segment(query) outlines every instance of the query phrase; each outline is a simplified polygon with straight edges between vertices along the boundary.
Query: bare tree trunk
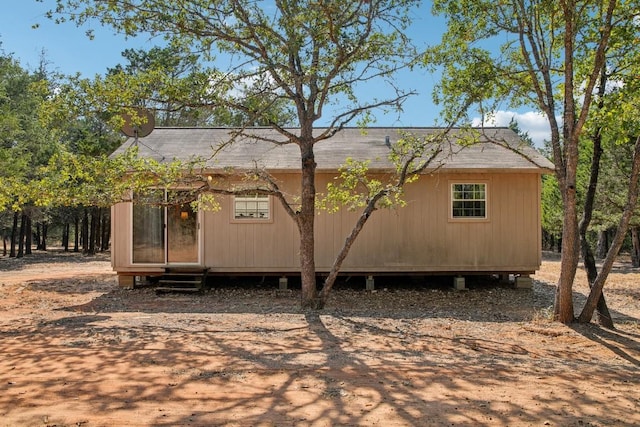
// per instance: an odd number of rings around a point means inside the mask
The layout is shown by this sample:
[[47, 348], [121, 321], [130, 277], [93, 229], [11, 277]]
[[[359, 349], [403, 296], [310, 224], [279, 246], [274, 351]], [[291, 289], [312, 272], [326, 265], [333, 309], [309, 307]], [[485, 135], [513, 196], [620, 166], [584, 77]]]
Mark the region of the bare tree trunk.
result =
[[94, 253], [99, 251], [102, 244], [102, 208], [98, 208], [93, 210], [96, 217], [95, 220], [95, 232]]
[[632, 263], [632, 267], [636, 268], [640, 267], [640, 238], [639, 227], [635, 226], [631, 228], [632, 251], [631, 253]]
[[21, 216], [20, 227], [18, 246], [18, 251], [16, 255], [17, 258], [22, 258], [24, 255], [25, 232], [26, 222], [26, 214], [23, 213]]
[[74, 218], [74, 247], [73, 252], [79, 252], [79, 242], [80, 230], [79, 217], [77, 211]]
[[25, 255], [31, 255], [32, 253], [32, 220], [30, 215], [27, 215], [26, 218], [25, 244]]
[[47, 249], [48, 228], [48, 223], [44, 221], [42, 223], [42, 229], [41, 246], [43, 251], [46, 251]]
[[627, 201], [615, 235], [602, 267], [595, 281], [582, 311], [578, 319], [579, 322], [586, 323], [590, 322], [599, 300], [606, 280], [610, 272], [619, 251], [624, 241], [630, 220], [633, 215], [638, 197], [638, 178], [640, 175], [640, 137], [638, 137], [635, 143], [631, 175], [629, 181]]
[[573, 284], [579, 260], [579, 248], [580, 250], [577, 215], [577, 204], [575, 183], [569, 181], [564, 188], [564, 212], [561, 257], [561, 269], [555, 296], [554, 314], [557, 321], [567, 324], [574, 321], [573, 293]]
[[[587, 232], [591, 222], [594, 208], [596, 192], [598, 183], [601, 160], [603, 152], [601, 141], [601, 130], [599, 129], [592, 139], [593, 143], [593, 153], [591, 163], [589, 183], [585, 197], [584, 210], [583, 217], [579, 225], [579, 230], [583, 260], [587, 273], [588, 282], [591, 289], [597, 277], [597, 268], [594, 256], [587, 238]], [[602, 325], [609, 328], [614, 328], [613, 321], [606, 303], [604, 294], [601, 294], [597, 304], [598, 318]], [[600, 93], [603, 97], [606, 84], [606, 74], [604, 70], [601, 74]]]
[[36, 224], [36, 231], [35, 235], [36, 239], [36, 246], [37, 250], [42, 250], [41, 237], [41, 224], [42, 223], [38, 222]]
[[98, 220], [97, 218], [99, 210], [96, 208], [92, 208], [89, 223], [88, 247], [87, 253], [94, 256], [95, 252], [97, 233], [97, 224]]
[[543, 246], [545, 250], [552, 251], [556, 251], [560, 252], [561, 245], [560, 244], [560, 240], [554, 233], [543, 230]]
[[83, 211], [82, 230], [81, 235], [82, 249], [83, 253], [87, 253], [89, 249], [88, 243], [89, 237], [89, 218], [88, 209], [84, 207]]
[[70, 226], [69, 222], [65, 222], [63, 226], [62, 242], [62, 246], [64, 250], [64, 252], [68, 252], [69, 248], [69, 240]]
[[110, 211], [106, 209], [102, 217], [102, 236], [101, 241], [102, 239], [102, 244], [100, 250], [102, 252], [106, 252], [109, 248], [110, 234]]
[[16, 246], [18, 235], [18, 223], [19, 213], [16, 211], [13, 216], [13, 221], [11, 235], [10, 252], [9, 256], [12, 257], [16, 257]]
[[574, 95], [574, 27], [577, 17], [575, 1], [569, 0], [561, 4], [564, 15], [564, 75], [564, 80], [562, 140], [565, 147], [560, 146], [560, 139], [552, 135], [556, 165], [556, 175], [563, 199], [563, 221], [561, 263], [561, 269], [556, 291], [554, 310], [555, 319], [566, 324], [574, 321], [573, 295], [573, 285], [579, 259], [579, 241], [576, 185], [577, 169], [579, 161], [579, 132]]
[[315, 186], [315, 175], [316, 163], [311, 142], [300, 146], [302, 163], [301, 194], [301, 206], [300, 211], [297, 216], [297, 223], [300, 235], [301, 294], [301, 307], [318, 309], [322, 307], [322, 303], [319, 299], [316, 283], [314, 226], [315, 218], [315, 199], [316, 195]]
[[[594, 256], [592, 251], [585, 239], [583, 239], [582, 252], [587, 275], [588, 283], [591, 290], [597, 278], [598, 273]], [[603, 293], [602, 292], [596, 306], [598, 323], [605, 327], [613, 329], [614, 325], [612, 317], [609, 310]]]
[[598, 259], [604, 259], [609, 248], [609, 230], [598, 230], [598, 237], [596, 251], [596, 255]]

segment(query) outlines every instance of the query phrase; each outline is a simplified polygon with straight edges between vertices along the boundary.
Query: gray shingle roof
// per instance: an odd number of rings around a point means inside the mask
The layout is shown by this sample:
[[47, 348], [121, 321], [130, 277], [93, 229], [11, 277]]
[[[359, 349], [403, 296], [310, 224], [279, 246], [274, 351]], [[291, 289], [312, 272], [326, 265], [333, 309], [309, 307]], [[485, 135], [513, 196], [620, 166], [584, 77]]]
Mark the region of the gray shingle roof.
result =
[[[212, 170], [226, 168], [251, 169], [257, 165], [272, 171], [298, 170], [300, 166], [300, 152], [296, 145], [267, 142], [259, 138], [265, 138], [285, 143], [285, 138], [272, 129], [264, 128], [247, 129], [244, 133], [256, 137], [240, 136], [231, 144], [224, 145], [232, 139], [233, 129], [225, 128], [156, 128], [151, 134], [138, 140], [139, 155], [162, 161], [177, 159], [185, 161], [197, 157], [206, 159], [207, 168]], [[449, 133], [447, 147], [440, 160], [444, 162], [443, 169], [464, 171], [483, 170], [500, 170], [543, 172], [553, 168], [553, 164], [538, 152], [528, 146], [509, 128], [486, 128], [482, 130], [481, 142], [462, 149], [455, 141], [461, 130], [456, 128]], [[388, 158], [389, 150], [385, 142], [387, 136], [392, 144], [401, 137], [401, 131], [423, 136], [443, 131], [437, 128], [345, 128], [332, 137], [315, 145], [315, 153], [318, 170], [337, 170], [347, 157], [362, 160], [370, 160], [370, 170], [383, 170], [393, 168]], [[121, 153], [136, 142], [134, 138], [129, 138], [113, 155]], [[316, 129], [316, 135], [325, 129]], [[293, 134], [298, 129], [289, 129]]]

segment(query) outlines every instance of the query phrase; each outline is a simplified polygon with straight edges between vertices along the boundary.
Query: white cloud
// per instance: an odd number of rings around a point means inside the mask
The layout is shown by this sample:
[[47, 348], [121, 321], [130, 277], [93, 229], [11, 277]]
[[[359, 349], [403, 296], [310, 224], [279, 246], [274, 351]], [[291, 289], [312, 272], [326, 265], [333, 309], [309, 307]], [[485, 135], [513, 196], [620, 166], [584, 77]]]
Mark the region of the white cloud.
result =
[[511, 111], [506, 111], [500, 110], [486, 117], [483, 124], [480, 118], [474, 118], [472, 123], [474, 127], [482, 124], [486, 126], [507, 127], [512, 119], [516, 121], [519, 127], [522, 131], [527, 132], [529, 136], [537, 147], [542, 147], [545, 140], [550, 140], [550, 127], [547, 118], [541, 113], [531, 111], [522, 113]]

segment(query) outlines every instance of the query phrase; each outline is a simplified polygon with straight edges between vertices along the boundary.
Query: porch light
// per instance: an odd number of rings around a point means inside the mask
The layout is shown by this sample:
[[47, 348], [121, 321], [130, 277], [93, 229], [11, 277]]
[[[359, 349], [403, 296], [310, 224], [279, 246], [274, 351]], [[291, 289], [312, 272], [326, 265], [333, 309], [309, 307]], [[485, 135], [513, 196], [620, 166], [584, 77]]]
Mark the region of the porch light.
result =
[[189, 215], [188, 211], [181, 211], [180, 216], [181, 219], [184, 220], [188, 219]]

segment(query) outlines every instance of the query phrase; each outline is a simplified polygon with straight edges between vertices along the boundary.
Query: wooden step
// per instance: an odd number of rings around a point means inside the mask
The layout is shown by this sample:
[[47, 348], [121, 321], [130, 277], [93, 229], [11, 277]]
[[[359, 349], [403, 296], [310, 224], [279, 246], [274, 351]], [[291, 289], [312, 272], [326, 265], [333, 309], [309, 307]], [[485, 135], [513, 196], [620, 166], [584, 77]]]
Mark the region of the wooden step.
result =
[[165, 269], [165, 272], [158, 282], [159, 285], [156, 289], [156, 293], [181, 292], [202, 292], [206, 284], [206, 279], [209, 268], [180, 267], [170, 267]]
[[200, 271], [168, 271], [163, 274], [163, 277], [171, 276], [178, 277], [202, 277], [206, 275], [204, 272]]
[[178, 287], [173, 286], [169, 287], [157, 287], [155, 288], [155, 292], [159, 294], [162, 293], [172, 293], [176, 292], [191, 293], [198, 293], [202, 292], [202, 289], [197, 287]]
[[181, 287], [179, 286], [188, 287], [196, 287], [202, 284], [202, 280], [168, 280], [163, 279], [159, 280], [158, 284], [162, 286], [168, 286], [166, 287], [174, 286]]

